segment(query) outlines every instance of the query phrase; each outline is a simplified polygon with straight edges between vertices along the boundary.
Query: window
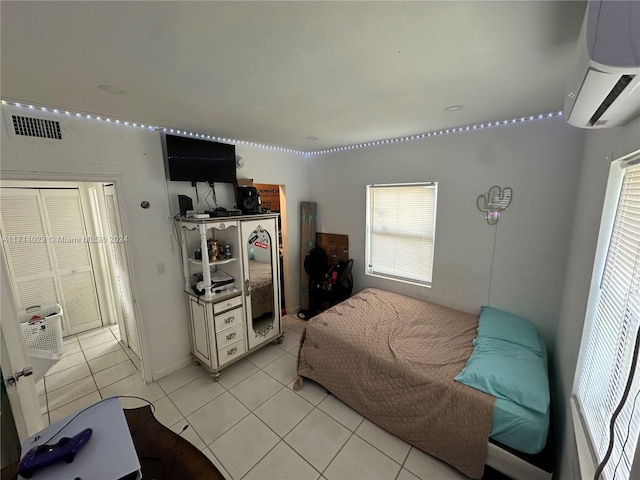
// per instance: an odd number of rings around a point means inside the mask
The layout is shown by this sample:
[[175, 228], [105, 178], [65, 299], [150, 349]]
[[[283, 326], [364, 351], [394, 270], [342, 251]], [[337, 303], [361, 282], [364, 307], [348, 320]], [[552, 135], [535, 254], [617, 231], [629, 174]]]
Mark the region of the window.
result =
[[411, 184], [367, 185], [366, 274], [430, 287], [432, 280], [436, 211], [437, 183], [415, 183]]
[[[585, 429], [596, 464], [605, 458], [609, 445], [610, 420], [622, 397], [630, 374], [634, 349], [640, 323], [640, 166], [624, 169], [621, 188], [615, 192], [618, 196], [617, 204], [613, 203], [611, 210], [616, 211], [607, 245], [598, 249], [605, 248], [606, 255], [597, 290], [592, 292], [587, 322], [588, 326], [583, 341], [574, 389], [574, 396], [581, 422], [580, 428]], [[640, 375], [636, 367], [633, 381], [625, 404], [615, 422], [613, 450], [601, 477], [608, 480], [630, 480], [640, 428]]]

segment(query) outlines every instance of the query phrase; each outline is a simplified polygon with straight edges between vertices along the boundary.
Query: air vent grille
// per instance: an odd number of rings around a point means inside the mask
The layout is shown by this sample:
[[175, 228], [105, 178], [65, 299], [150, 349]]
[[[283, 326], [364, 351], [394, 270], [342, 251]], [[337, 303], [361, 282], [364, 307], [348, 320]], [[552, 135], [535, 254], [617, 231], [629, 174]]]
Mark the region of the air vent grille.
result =
[[59, 121], [56, 121], [22, 116], [12, 115], [14, 130], [16, 135], [54, 139], [62, 139]]
[[602, 116], [613, 103], [620, 95], [633, 79], [636, 75], [622, 75], [619, 80], [596, 111], [589, 121], [589, 126], [600, 126], [605, 125], [609, 120], [599, 120]]

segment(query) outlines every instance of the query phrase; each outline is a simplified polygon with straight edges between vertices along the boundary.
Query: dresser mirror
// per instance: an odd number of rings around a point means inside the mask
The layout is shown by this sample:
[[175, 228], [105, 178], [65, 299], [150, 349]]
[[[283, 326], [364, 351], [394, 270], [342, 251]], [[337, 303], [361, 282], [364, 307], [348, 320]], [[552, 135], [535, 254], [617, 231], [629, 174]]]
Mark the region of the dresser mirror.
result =
[[268, 231], [259, 225], [248, 235], [247, 246], [248, 255], [251, 314], [253, 329], [257, 337], [265, 337], [274, 327], [275, 314], [276, 310], [274, 303], [274, 263], [272, 243], [274, 240]]

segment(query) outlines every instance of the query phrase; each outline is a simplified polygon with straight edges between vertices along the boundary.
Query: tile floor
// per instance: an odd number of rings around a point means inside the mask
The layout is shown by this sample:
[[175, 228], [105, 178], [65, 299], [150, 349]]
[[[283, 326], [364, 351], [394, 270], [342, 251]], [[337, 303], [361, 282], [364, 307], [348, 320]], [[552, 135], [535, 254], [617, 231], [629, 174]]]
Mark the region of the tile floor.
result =
[[[155, 405], [155, 418], [178, 433], [188, 424], [182, 436], [199, 448], [219, 469], [228, 480], [330, 480], [345, 479], [434, 480], [465, 479], [460, 473], [374, 425], [315, 383], [305, 380], [303, 389], [295, 393], [292, 388], [296, 375], [296, 356], [299, 339], [305, 323], [292, 315], [283, 318], [285, 338], [281, 345], [270, 344], [223, 370], [219, 382], [215, 383], [200, 366], [191, 365], [151, 384], [145, 385], [139, 372], [139, 359], [118, 344], [118, 327], [108, 327], [65, 338], [65, 355], [38, 384], [41, 403], [46, 420], [53, 422], [112, 394], [142, 396]], [[124, 408], [144, 405], [140, 400], [123, 398]]]

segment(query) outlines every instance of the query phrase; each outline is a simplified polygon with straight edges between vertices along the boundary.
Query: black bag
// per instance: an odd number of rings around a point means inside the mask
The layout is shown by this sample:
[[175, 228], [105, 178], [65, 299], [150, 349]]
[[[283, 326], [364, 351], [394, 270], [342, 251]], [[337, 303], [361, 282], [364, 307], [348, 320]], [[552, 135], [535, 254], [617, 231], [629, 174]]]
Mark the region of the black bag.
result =
[[353, 260], [341, 261], [329, 268], [326, 253], [323, 248], [317, 247], [309, 251], [305, 258], [304, 265], [305, 270], [309, 276], [309, 310], [299, 312], [297, 317], [307, 320], [328, 308], [350, 297], [353, 289], [353, 278], [352, 274]]

